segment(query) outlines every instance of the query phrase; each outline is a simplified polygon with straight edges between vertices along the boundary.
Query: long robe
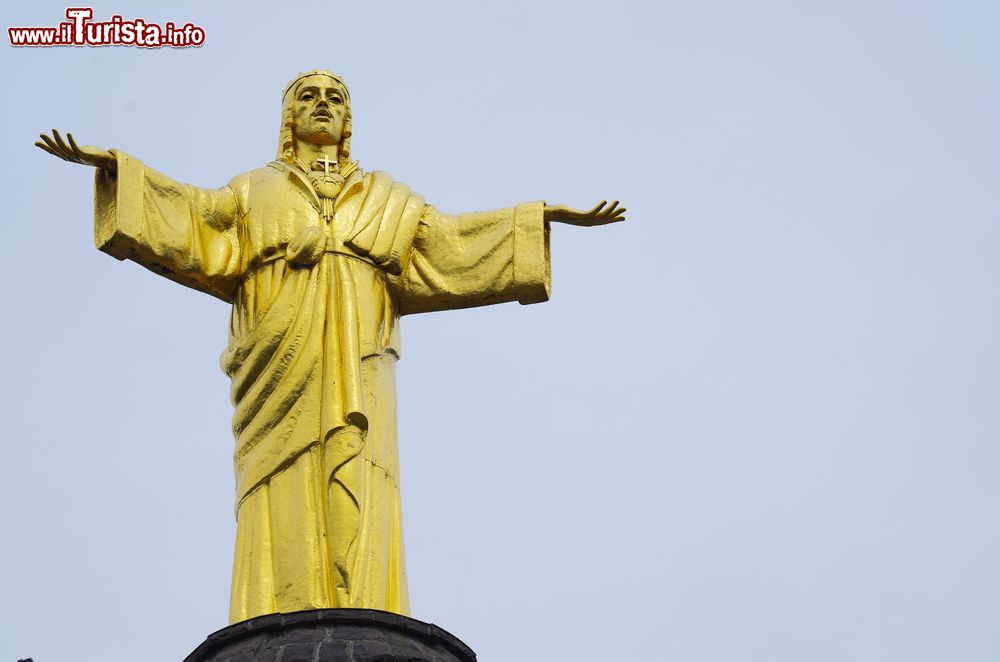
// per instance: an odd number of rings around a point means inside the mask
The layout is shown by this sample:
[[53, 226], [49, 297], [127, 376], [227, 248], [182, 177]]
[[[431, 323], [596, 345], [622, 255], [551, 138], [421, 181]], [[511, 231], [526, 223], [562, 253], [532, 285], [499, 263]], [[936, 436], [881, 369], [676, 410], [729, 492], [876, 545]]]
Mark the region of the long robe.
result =
[[331, 607], [358, 607], [409, 614], [403, 547], [396, 428], [395, 363], [399, 356], [399, 315], [515, 301], [534, 303], [549, 299], [548, 231], [540, 201], [500, 210], [457, 215], [444, 214], [383, 172], [353, 172], [333, 204], [333, 220], [324, 220], [322, 203], [302, 169], [279, 161], [238, 176], [221, 189], [207, 190], [178, 183], [117, 150], [117, 174], [98, 170], [95, 195], [95, 240], [99, 248], [119, 259], [129, 259], [178, 282], [233, 304], [228, 345], [220, 363], [233, 382], [237, 531], [230, 613], [231, 623], [269, 613]]

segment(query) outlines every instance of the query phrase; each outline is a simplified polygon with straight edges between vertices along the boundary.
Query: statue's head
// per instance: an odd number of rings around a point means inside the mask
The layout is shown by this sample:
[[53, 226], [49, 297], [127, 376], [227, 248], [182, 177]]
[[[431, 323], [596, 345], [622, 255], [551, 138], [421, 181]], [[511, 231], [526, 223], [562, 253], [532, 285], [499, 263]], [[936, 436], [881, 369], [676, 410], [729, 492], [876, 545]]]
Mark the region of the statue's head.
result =
[[295, 160], [295, 140], [318, 145], [339, 145], [339, 163], [346, 166], [350, 159], [351, 116], [349, 90], [340, 78], [331, 72], [323, 70], [313, 70], [299, 75], [287, 85], [283, 96], [281, 126], [278, 155], [279, 159], [288, 162]]

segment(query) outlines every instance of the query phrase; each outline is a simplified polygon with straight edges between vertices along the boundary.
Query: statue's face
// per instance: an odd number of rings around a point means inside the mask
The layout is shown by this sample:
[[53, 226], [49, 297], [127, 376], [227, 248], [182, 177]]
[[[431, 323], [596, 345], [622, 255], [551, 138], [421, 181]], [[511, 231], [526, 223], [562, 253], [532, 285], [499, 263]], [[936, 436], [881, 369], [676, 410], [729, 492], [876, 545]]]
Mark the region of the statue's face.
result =
[[301, 141], [317, 145], [338, 145], [342, 138], [347, 107], [347, 93], [340, 83], [326, 76], [314, 75], [301, 80], [295, 92], [294, 107], [294, 116], [295, 126], [293, 130], [294, 137]]

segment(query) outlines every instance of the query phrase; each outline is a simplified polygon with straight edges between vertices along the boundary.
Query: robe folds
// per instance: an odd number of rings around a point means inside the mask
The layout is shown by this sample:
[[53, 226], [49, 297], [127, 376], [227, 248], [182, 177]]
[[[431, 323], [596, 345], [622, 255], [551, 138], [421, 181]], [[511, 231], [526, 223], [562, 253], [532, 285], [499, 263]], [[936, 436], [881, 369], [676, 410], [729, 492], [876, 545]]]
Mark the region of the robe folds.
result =
[[98, 170], [95, 189], [95, 240], [99, 248], [117, 258], [132, 260], [175, 281], [233, 304], [228, 342], [220, 363], [230, 378], [234, 415], [237, 535], [230, 613], [231, 623], [269, 613], [315, 608], [354, 607], [409, 613], [403, 550], [396, 423], [395, 363], [400, 355], [399, 320], [400, 315], [515, 301], [533, 303], [548, 300], [550, 277], [548, 229], [540, 201], [505, 209], [456, 215], [444, 214], [385, 173], [353, 171], [334, 203], [330, 222], [321, 214], [322, 203], [303, 170], [280, 161], [238, 176], [220, 189], [202, 189], [176, 182], [117, 150], [117, 174]]

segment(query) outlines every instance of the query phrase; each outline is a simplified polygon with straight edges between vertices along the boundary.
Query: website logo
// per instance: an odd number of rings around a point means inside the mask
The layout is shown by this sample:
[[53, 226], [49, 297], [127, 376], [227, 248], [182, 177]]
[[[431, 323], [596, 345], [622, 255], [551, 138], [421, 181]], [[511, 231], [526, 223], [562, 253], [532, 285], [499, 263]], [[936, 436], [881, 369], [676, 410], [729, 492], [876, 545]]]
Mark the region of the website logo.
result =
[[89, 7], [69, 7], [65, 12], [66, 21], [52, 27], [8, 27], [8, 34], [11, 45], [17, 47], [94, 46], [132, 46], [146, 48], [158, 48], [167, 47], [176, 48], [199, 47], [205, 42], [205, 29], [190, 22], [180, 26], [171, 21], [162, 25], [139, 18], [127, 20], [120, 15], [113, 15], [109, 21], [93, 21], [94, 11]]

